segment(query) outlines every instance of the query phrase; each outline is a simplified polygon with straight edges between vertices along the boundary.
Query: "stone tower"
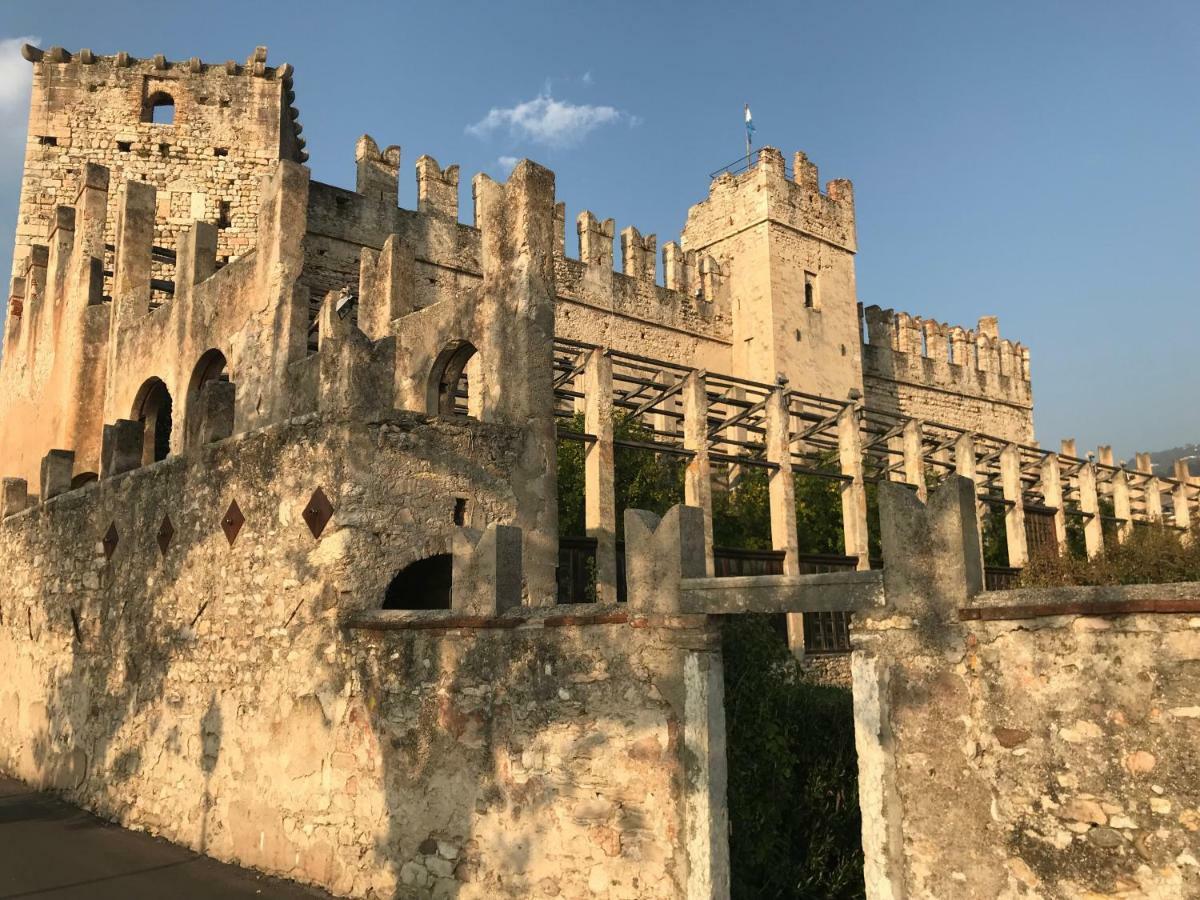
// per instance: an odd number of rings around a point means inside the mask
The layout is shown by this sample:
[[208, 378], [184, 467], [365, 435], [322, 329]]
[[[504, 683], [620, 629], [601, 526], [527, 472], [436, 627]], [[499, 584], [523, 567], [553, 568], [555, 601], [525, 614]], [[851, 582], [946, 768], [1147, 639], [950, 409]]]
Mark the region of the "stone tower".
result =
[[[116, 187], [131, 179], [146, 182], [156, 188], [155, 245], [173, 248], [178, 234], [196, 220], [211, 222], [218, 227], [218, 260], [241, 255], [253, 247], [260, 178], [275, 160], [306, 160], [291, 83], [291, 66], [267, 67], [267, 48], [259, 46], [243, 65], [231, 60], [214, 66], [194, 58], [185, 62], [169, 62], [161, 55], [139, 60], [125, 53], [102, 57], [86, 49], [73, 53], [58, 47], [43, 51], [26, 44], [22, 54], [34, 64], [28, 135], [12, 275], [22, 276], [33, 245], [45, 242], [58, 206], [74, 206], [80, 188], [78, 175], [85, 162], [106, 166]], [[112, 246], [117, 194], [112, 191], [105, 242]], [[110, 249], [105, 268], [112, 271]]]
[[708, 198], [690, 209], [681, 242], [684, 250], [712, 256], [719, 265], [732, 319], [732, 370], [752, 379], [772, 384], [782, 374], [794, 389], [844, 400], [862, 388], [861, 333], [855, 282], [856, 235], [852, 184], [847, 180], [831, 181], [823, 194], [819, 186], [817, 168], [803, 153], [795, 153], [792, 178], [787, 173], [781, 152], [764, 146], [753, 169], [738, 175], [725, 173], [713, 181]]

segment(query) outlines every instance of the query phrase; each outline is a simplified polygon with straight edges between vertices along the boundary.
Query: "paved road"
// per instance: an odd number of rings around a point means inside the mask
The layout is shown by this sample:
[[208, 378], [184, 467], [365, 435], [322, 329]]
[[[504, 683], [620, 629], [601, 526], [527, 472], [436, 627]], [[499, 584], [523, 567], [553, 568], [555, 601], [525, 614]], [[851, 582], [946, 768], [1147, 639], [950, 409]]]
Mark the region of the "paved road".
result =
[[255, 898], [271, 900], [329, 900], [328, 894], [208, 859], [160, 839], [116, 827], [47, 794], [35, 792], [23, 784], [0, 776], [0, 899], [33, 898], [40, 900], [207, 900], [211, 898]]

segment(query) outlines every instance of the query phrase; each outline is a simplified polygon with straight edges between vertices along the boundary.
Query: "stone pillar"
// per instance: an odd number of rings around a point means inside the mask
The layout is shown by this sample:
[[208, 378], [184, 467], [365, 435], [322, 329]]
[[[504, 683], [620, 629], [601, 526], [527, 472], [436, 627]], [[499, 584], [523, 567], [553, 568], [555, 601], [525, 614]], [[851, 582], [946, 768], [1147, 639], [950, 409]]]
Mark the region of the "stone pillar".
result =
[[[800, 575], [794, 477], [792, 471], [791, 448], [791, 419], [789, 393], [781, 387], [775, 387], [767, 398], [765, 422], [766, 428], [766, 459], [778, 467], [769, 471], [769, 495], [772, 549], [784, 551], [784, 575]], [[789, 647], [796, 656], [802, 657], [804, 652], [803, 613], [787, 613], [787, 627]]]
[[374, 342], [391, 333], [391, 323], [397, 318], [412, 312], [415, 261], [411, 247], [397, 234], [390, 234], [385, 241], [382, 250], [377, 253], [369, 248], [361, 250], [358, 303], [358, 328]]
[[657, 242], [656, 235], [642, 236], [636, 227], [629, 226], [621, 231], [620, 237], [622, 256], [622, 273], [628, 276], [652, 283], [656, 282]]
[[116, 423], [104, 425], [103, 432], [100, 478], [108, 478], [138, 468], [142, 464], [144, 429], [144, 423], [139, 421], [120, 419]]
[[1137, 453], [1135, 458], [1138, 473], [1148, 477], [1143, 478], [1143, 492], [1146, 515], [1152, 522], [1163, 523], [1162, 492], [1160, 480], [1153, 476], [1153, 466], [1149, 453]]
[[684, 717], [683, 742], [687, 759], [692, 762], [685, 780], [685, 842], [687, 861], [687, 897], [696, 900], [726, 900], [730, 895], [729, 827], [727, 793], [727, 763], [723, 664], [719, 646], [699, 651], [689, 650], [684, 660], [683, 682], [684, 692]]
[[175, 279], [175, 302], [192, 296], [193, 286], [208, 279], [216, 270], [216, 259], [218, 230], [211, 222], [195, 221], [179, 238], [177, 244]]
[[915, 487], [917, 496], [923, 503], [927, 498], [927, 489], [924, 470], [923, 451], [923, 434], [921, 424], [918, 420], [910, 420], [905, 424], [902, 434], [903, 469], [905, 482]]
[[1103, 553], [1103, 533], [1098, 498], [1096, 468], [1094, 463], [1087, 461], [1082, 464], [1076, 476], [1080, 510], [1086, 516], [1084, 524], [1085, 547], [1088, 558], [1095, 558]]
[[356, 146], [356, 193], [389, 207], [393, 207], [397, 204], [398, 190], [398, 176], [401, 159], [401, 147], [393, 145], [381, 152], [376, 142], [368, 135], [364, 135], [358, 139]]
[[236, 387], [231, 381], [210, 380], [201, 387], [199, 398], [200, 427], [199, 436], [199, 445], [204, 445], [222, 440], [231, 436], [234, 430]]
[[1056, 545], [1061, 556], [1067, 552], [1066, 520], [1061, 477], [1061, 466], [1058, 454], [1048, 453], [1042, 461], [1041, 474], [1041, 484], [1043, 501], [1046, 506], [1055, 510], [1054, 522]]
[[611, 270], [613, 262], [613, 241], [615, 222], [611, 218], [601, 222], [589, 211], [582, 211], [577, 218], [577, 228], [579, 240], [579, 260], [587, 265]]
[[553, 343], [555, 323], [553, 240], [554, 175], [548, 170], [525, 159], [516, 166], [503, 186], [487, 179], [476, 179], [480, 219], [482, 284], [474, 314], [486, 322], [485, 339], [480, 347], [480, 419], [517, 426], [523, 435], [521, 462], [512, 479], [517, 502], [516, 525], [522, 528], [526, 602], [534, 606], [553, 605], [557, 599], [556, 574], [558, 560], [557, 443], [553, 388], [554, 378]]
[[40, 495], [42, 503], [70, 490], [73, 473], [75, 455], [73, 451], [58, 449], [52, 449], [42, 458], [40, 470]]
[[151, 250], [154, 240], [156, 216], [156, 189], [152, 184], [138, 180], [130, 180], [125, 183], [120, 200], [116, 224], [116, 251], [113, 280], [114, 326], [120, 327], [149, 313], [151, 292]]
[[862, 443], [859, 422], [859, 410], [853, 406], [845, 406], [839, 414], [837, 420], [840, 471], [845, 478], [840, 483], [845, 555], [857, 557], [857, 570], [870, 569], [869, 537]]
[[969, 480], [974, 487], [977, 530], [980, 536], [980, 551], [982, 555], [982, 537], [984, 517], [984, 504], [979, 499], [979, 488], [977, 478], [977, 464], [975, 436], [971, 433], [964, 433], [955, 441], [954, 450], [955, 473]]
[[[109, 194], [110, 174], [108, 168], [92, 163], [85, 163], [81, 169], [79, 191], [75, 206], [75, 228], [69, 279], [75, 305], [82, 306], [101, 302], [100, 294], [89, 290], [93, 284], [93, 261], [99, 260], [102, 266], [105, 255], [105, 232]], [[153, 224], [154, 209], [151, 201], [150, 217]], [[116, 295], [116, 281], [114, 276], [114, 299]], [[145, 290], [149, 293], [148, 276]]]
[[1178, 483], [1173, 490], [1174, 522], [1176, 526], [1185, 530], [1185, 538], [1190, 537], [1186, 532], [1191, 528], [1192, 521], [1188, 487], [1190, 479], [1190, 471], [1186, 460], [1175, 460], [1174, 477]]
[[27, 481], [21, 478], [5, 477], [0, 484], [0, 518], [5, 518], [25, 510], [28, 506], [28, 496]]
[[[699, 508], [703, 515], [703, 542], [705, 566], [705, 575], [712, 576], [715, 572], [713, 549], [711, 467], [708, 450], [707, 429], [707, 409], [706, 379], [703, 372], [693, 371], [686, 377], [682, 391], [683, 413], [684, 447], [693, 453], [685, 472], [685, 504]], [[627, 551], [629, 535], [626, 531]]]
[[521, 605], [522, 579], [522, 536], [520, 528], [492, 523], [482, 531], [465, 528], [456, 528], [452, 542], [452, 575], [451, 606], [453, 610], [470, 615], [493, 616]]
[[[1119, 520], [1117, 524], [1117, 538], [1120, 543], [1124, 543], [1132, 533], [1133, 521], [1131, 494], [1128, 476], [1123, 466], [1111, 476], [1111, 485], [1114, 516]], [[1106, 465], [1113, 465], [1111, 448], [1102, 447], [1102, 461]]]
[[1023, 487], [1021, 479], [1021, 460], [1020, 451], [1017, 445], [1010, 443], [1002, 449], [999, 460], [1003, 496], [1007, 503], [1005, 509], [1005, 523], [1009, 565], [1017, 568], [1024, 567], [1028, 561], [1028, 549], [1025, 526]]
[[613, 414], [612, 362], [601, 348], [589, 351], [583, 375], [585, 432], [596, 437], [585, 449], [585, 524], [588, 537], [596, 538], [596, 599], [602, 603], [616, 603], [618, 581], [616, 547], [615, 455]]
[[707, 573], [705, 516], [699, 508], [688, 505], [675, 505], [661, 518], [646, 510], [624, 510], [624, 531], [626, 539], [626, 572], [629, 610], [659, 616], [679, 614], [681, 601], [680, 579], [706, 577]]

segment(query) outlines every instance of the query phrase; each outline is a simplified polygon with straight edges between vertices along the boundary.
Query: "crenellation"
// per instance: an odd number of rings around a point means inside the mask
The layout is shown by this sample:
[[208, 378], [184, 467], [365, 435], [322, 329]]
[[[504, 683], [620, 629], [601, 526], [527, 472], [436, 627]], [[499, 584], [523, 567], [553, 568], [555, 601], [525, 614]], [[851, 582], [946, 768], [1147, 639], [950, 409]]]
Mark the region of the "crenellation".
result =
[[867, 343], [863, 347], [863, 368], [868, 402], [905, 415], [922, 413], [923, 417], [974, 430], [989, 431], [1019, 442], [1032, 439], [1032, 396], [1029, 377], [1029, 350], [1022, 345], [1000, 338], [997, 318], [984, 317], [975, 331], [870, 305], [863, 312], [867, 327]]
[[416, 161], [418, 208], [419, 213], [443, 217], [457, 221], [458, 217], [459, 187], [459, 166], [454, 164], [441, 169], [436, 160], [431, 156], [423, 155]]
[[[364, 134], [357, 141], [355, 150], [356, 164], [356, 183], [355, 192], [369, 199], [392, 207], [396, 204], [398, 195], [399, 171], [401, 160], [401, 147], [393, 145], [381, 151], [373, 138], [369, 135]], [[418, 161], [418, 173], [420, 170], [420, 161]]]
[[657, 278], [657, 237], [653, 234], [644, 236], [633, 226], [628, 226], [620, 232], [622, 259], [622, 273], [633, 278], [654, 283]]
[[611, 218], [601, 221], [590, 211], [584, 210], [577, 216], [578, 250], [578, 259], [587, 266], [611, 271], [613, 267], [613, 241], [615, 230], [615, 221]]

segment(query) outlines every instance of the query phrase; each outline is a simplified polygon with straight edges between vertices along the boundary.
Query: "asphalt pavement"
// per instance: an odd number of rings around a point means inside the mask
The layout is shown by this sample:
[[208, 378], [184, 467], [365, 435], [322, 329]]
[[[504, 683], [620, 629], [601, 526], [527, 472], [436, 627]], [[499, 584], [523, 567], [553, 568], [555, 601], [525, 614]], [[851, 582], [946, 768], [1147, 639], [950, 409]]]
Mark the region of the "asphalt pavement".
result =
[[0, 776], [0, 899], [29, 898], [44, 900], [208, 900], [212, 898], [253, 898], [279, 900], [331, 900], [330, 894], [216, 861], [144, 833], [129, 831], [100, 819], [49, 794], [34, 791], [22, 783]]

